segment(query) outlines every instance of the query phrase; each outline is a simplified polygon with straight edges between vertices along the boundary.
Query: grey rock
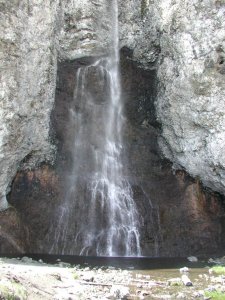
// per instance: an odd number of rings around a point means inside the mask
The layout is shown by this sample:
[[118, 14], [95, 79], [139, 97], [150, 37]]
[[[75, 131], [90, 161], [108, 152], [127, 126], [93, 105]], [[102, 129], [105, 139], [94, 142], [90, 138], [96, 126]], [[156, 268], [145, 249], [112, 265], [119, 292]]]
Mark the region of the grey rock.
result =
[[[145, 69], [157, 69], [158, 85], [158, 95], [156, 103], [158, 120], [162, 125], [162, 136], [159, 141], [163, 154], [174, 163], [174, 168], [184, 168], [192, 175], [200, 178], [206, 186], [225, 194], [225, 117], [224, 110], [225, 88], [224, 72], [225, 46], [224, 38], [225, 18], [225, 8], [223, 2], [208, 0], [199, 1], [195, 0], [182, 2], [178, 0], [171, 1], [139, 0], [124, 1], [119, 0], [120, 46], [130, 48], [131, 58], [136, 61]], [[111, 23], [110, 6], [113, 2], [105, 0], [85, 1], [78, 0], [60, 1], [43, 0], [17, 1], [0, 0], [0, 78], [0, 116], [1, 120], [0, 141], [0, 210], [8, 208], [6, 197], [16, 172], [22, 168], [31, 168], [43, 161], [53, 162], [55, 148], [50, 139], [50, 116], [54, 103], [57, 63], [57, 59], [70, 60], [87, 56], [106, 55], [110, 50]]]
[[203, 184], [224, 194], [225, 190], [225, 157], [224, 153], [225, 139], [225, 118], [224, 109], [225, 87], [224, 75], [220, 73], [222, 66], [218, 66], [218, 62], [225, 49], [224, 38], [225, 14], [225, 9], [224, 5], [216, 7], [215, 1], [190, 1], [180, 5], [180, 1], [173, 1], [174, 5], [169, 7], [164, 13], [164, 22], [163, 26], [165, 33], [161, 34], [160, 43], [161, 47], [160, 62], [158, 70], [159, 87], [158, 91], [157, 108], [158, 119], [162, 124], [162, 137], [159, 142], [165, 156], [174, 162], [174, 168], [184, 167], [192, 176], [199, 177]]
[[72, 60], [78, 58], [88, 56], [98, 56], [106, 54], [110, 48], [111, 37], [110, 36], [111, 21], [110, 10], [111, 2], [103, 0], [90, 1], [88, 0], [70, 0], [68, 1], [62, 1], [61, 4], [59, 19], [59, 27], [57, 31], [58, 35], [58, 45], [59, 55], [64, 59], [68, 59]]
[[182, 275], [181, 278], [182, 281], [185, 286], [193, 286], [193, 284], [187, 275]]
[[0, 86], [0, 100], [1, 104], [0, 111], [1, 124], [0, 137], [0, 166], [1, 170], [0, 183], [0, 209], [7, 209], [6, 195], [9, 191], [11, 182], [17, 170], [26, 164], [27, 167], [31, 167], [44, 160], [51, 161], [53, 157], [54, 148], [51, 144], [49, 138], [49, 132], [50, 114], [54, 101], [54, 96], [56, 77], [56, 56], [54, 31], [56, 10], [59, 1], [34, 1], [0, 1], [1, 10], [0, 15], [0, 66], [1, 64], [0, 75], [1, 79]]
[[110, 290], [110, 295], [111, 297], [109, 298], [116, 299], [127, 299], [130, 294], [129, 292], [129, 288], [124, 286], [118, 285], [113, 285], [111, 289]]
[[132, 59], [136, 61], [144, 68], [152, 68], [156, 62], [159, 56], [160, 48], [159, 30], [160, 26], [160, 11], [157, 3], [151, 0], [141, 0], [123, 1], [119, 0], [119, 7], [120, 35], [120, 39], [121, 47], [127, 47], [132, 50]]
[[32, 258], [24, 256], [24, 257], [21, 258], [21, 261], [25, 263], [32, 263], [33, 262]]
[[187, 261], [194, 262], [198, 262], [198, 258], [194, 256], [190, 256], [186, 258], [189, 260]]
[[189, 272], [189, 268], [188, 267], [184, 267], [179, 269], [180, 273], [184, 273], [184, 274]]
[[82, 277], [82, 281], [83, 280], [87, 282], [93, 282], [94, 280], [94, 274], [95, 276], [94, 272], [90, 271], [88, 271], [84, 273]]
[[181, 292], [176, 295], [176, 299], [187, 299], [186, 295], [183, 293]]
[[0, 211], [8, 207], [6, 195], [10, 190], [11, 183], [17, 171], [22, 168], [31, 168], [43, 161], [53, 162], [55, 148], [52, 144], [49, 136], [50, 124], [50, 116], [54, 103], [56, 80], [57, 58], [74, 59], [81, 56], [102, 55], [108, 51], [110, 32], [110, 20], [107, 1], [78, 1], [72, 0], [68, 1], [50, 0], [12, 1], [0, 0], [0, 63], [1, 67], [0, 74], [1, 79], [0, 88], [0, 99], [1, 103], [0, 112], [1, 123], [0, 138], [0, 166], [1, 170], [0, 183]]
[[182, 2], [180, 0], [170, 1], [138, 0], [140, 1], [120, 1], [121, 47], [125, 46], [131, 49], [132, 58], [145, 68], [156, 68], [158, 80], [158, 95], [156, 101], [156, 105], [158, 121], [162, 124], [162, 135], [159, 141], [163, 154], [173, 162], [175, 169], [184, 168], [191, 176], [199, 177], [203, 184], [223, 194], [225, 193], [225, 157], [224, 153], [225, 139], [225, 118], [224, 111], [225, 83], [224, 79], [225, 53], [224, 31], [225, 25], [225, 7], [223, 2], [209, 0], [199, 1], [195, 0]]

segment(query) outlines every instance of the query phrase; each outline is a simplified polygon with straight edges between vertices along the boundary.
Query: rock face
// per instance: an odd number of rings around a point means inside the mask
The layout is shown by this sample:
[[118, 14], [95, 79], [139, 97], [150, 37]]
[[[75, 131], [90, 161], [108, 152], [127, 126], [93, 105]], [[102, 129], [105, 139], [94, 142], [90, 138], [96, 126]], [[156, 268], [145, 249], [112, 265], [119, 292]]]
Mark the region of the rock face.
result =
[[[142, 70], [127, 57], [128, 53], [123, 51], [121, 58], [121, 75], [123, 90], [124, 107], [126, 118], [124, 129], [125, 152], [123, 158], [125, 175], [132, 187], [133, 195], [140, 217], [141, 228], [140, 237], [142, 256], [181, 256], [214, 254], [223, 250], [225, 241], [224, 236], [225, 225], [223, 216], [224, 210], [220, 196], [204, 191], [199, 181], [195, 181], [182, 171], [174, 172], [169, 161], [161, 158], [157, 140], [160, 130], [156, 120], [156, 113], [154, 109], [156, 71]], [[67, 192], [71, 166], [73, 162], [73, 144], [75, 132], [69, 117], [70, 108], [74, 105], [73, 98], [77, 78], [76, 73], [80, 65], [90, 64], [91, 60], [64, 61], [58, 64], [58, 82], [56, 92], [56, 101], [52, 116], [52, 123], [58, 145], [56, 160], [54, 169], [44, 165], [37, 170], [19, 172], [14, 180], [9, 198], [9, 202], [16, 210], [20, 218], [19, 223], [15, 219], [14, 228], [21, 224], [26, 228], [24, 241], [27, 241], [25, 251], [29, 253], [78, 254], [80, 239], [74, 237], [74, 232], [81, 228], [84, 221], [83, 215], [88, 211], [86, 199], [89, 195], [86, 188], [87, 174], [71, 198], [70, 212], [67, 216], [69, 226], [66, 230], [67, 241], [60, 238], [61, 231], [59, 229], [61, 215], [58, 208], [65, 203], [65, 196]], [[98, 93], [93, 93], [101, 99], [101, 88], [94, 72], [90, 76], [89, 90], [98, 86]], [[82, 163], [84, 169], [92, 167], [88, 156]], [[97, 219], [104, 224], [104, 220], [97, 215]], [[6, 228], [7, 223], [4, 227], [4, 232], [11, 232]], [[16, 252], [17, 249], [11, 247], [11, 252]], [[53, 247], [56, 240], [58, 247]]]
[[[223, 1], [170, 1], [138, 0], [140, 1], [119, 1], [121, 36], [121, 47], [128, 47], [132, 54], [132, 58], [145, 68], [157, 69], [159, 86], [156, 104], [158, 119], [162, 126], [161, 148], [165, 156], [174, 162], [175, 167], [184, 167], [190, 174], [200, 177], [204, 184], [221, 193], [225, 193], [225, 180], [224, 134], [225, 120], [223, 109], [225, 91], [224, 70], [224, 20], [225, 6]], [[51, 159], [53, 150], [49, 138], [49, 117], [54, 103], [57, 57], [64, 59], [74, 59], [85, 56], [102, 55], [107, 53], [110, 43], [110, 25], [109, 2], [104, 0], [92, 1], [36, 1], [2, 1], [0, 2], [1, 12], [1, 100], [2, 104], [0, 112], [2, 123], [1, 133], [0, 158], [2, 174], [0, 178], [1, 209], [7, 208], [6, 195], [17, 169], [24, 165], [34, 166], [38, 162]]]
[[0, 166], [1, 170], [0, 183], [0, 209], [3, 210], [7, 208], [6, 194], [9, 192], [11, 183], [16, 171], [22, 167], [33, 167], [43, 161], [52, 161], [54, 148], [49, 139], [50, 116], [53, 107], [56, 82], [57, 59], [58, 55], [62, 59], [73, 59], [81, 56], [100, 55], [104, 54], [108, 48], [110, 21], [107, 1], [54, 1], [48, 0], [14, 1], [0, 0], [0, 24], [1, 28], [0, 39], [1, 44], [0, 51], [0, 62], [1, 66], [0, 75], [1, 79], [0, 94], [1, 99], [0, 116], [1, 120], [0, 143]]
[[50, 114], [54, 101], [54, 96], [56, 73], [56, 57], [54, 33], [58, 1], [17, 1], [0, 1], [0, 18], [1, 34], [0, 32], [1, 50], [0, 59], [1, 69], [0, 73], [1, 79], [0, 93], [1, 101], [0, 115], [1, 119], [0, 144], [0, 166], [1, 170], [0, 183], [0, 209], [7, 208], [6, 194], [9, 190], [9, 186], [19, 167], [25, 164], [30, 167], [44, 160], [50, 160], [52, 155], [52, 147], [49, 141], [49, 128]]
[[191, 175], [199, 177], [205, 185], [224, 194], [225, 190], [225, 117], [224, 106], [225, 100], [225, 1], [181, 1], [172, 1], [175, 3], [164, 12], [163, 33], [160, 41], [161, 49], [161, 54], [158, 72], [159, 87], [158, 91], [157, 110], [159, 120], [162, 124], [162, 137], [160, 144], [165, 156], [175, 163], [175, 165], [184, 167]]
[[158, 59], [160, 53], [161, 19], [162, 8], [160, 6], [160, 1], [145, 0], [127, 1], [120, 1], [119, 2], [120, 5], [119, 10], [120, 32], [120, 36], [121, 48], [126, 47], [130, 49], [132, 53], [132, 60], [137, 61], [143, 68], [148, 69], [156, 69], [156, 62]]
[[225, 86], [225, 38], [225, 5], [224, 1], [212, 1], [208, 0], [200, 1], [155, 1], [142, 0], [142, 1], [121, 2], [121, 37], [122, 45], [128, 46], [133, 52], [133, 59], [146, 68], [156, 68], [158, 80], [158, 94], [156, 104], [158, 120], [162, 125], [162, 134], [159, 142], [164, 155], [173, 162], [175, 168], [185, 168], [191, 175], [199, 177], [205, 185], [224, 194], [225, 190], [225, 157], [224, 153], [225, 145], [225, 116], [224, 112]]
[[110, 14], [110, 6], [112, 1], [99, 0], [95, 1], [83, 0], [70, 0], [68, 1], [61, 1], [60, 13], [59, 20], [60, 20], [58, 30], [59, 54], [62, 59], [73, 59], [90, 56], [100, 56], [107, 53], [110, 46], [110, 21], [111, 23]]
[[[179, 255], [181, 247], [188, 253], [196, 245], [195, 253], [199, 253], [211, 244], [210, 252], [222, 245], [220, 239], [220, 232], [224, 232], [224, 211], [219, 202], [219, 197], [199, 191], [198, 179], [192, 182], [190, 178], [182, 177], [178, 171], [174, 176], [168, 161], [159, 158], [158, 139], [161, 151], [173, 164], [173, 168], [183, 168], [190, 174], [200, 179], [205, 185], [225, 195], [225, 116], [224, 112], [225, 86], [225, 4], [223, 0], [158, 0], [119, 0], [120, 40], [125, 58], [122, 64], [122, 71], [131, 68], [132, 86], [129, 90], [130, 79], [123, 73], [125, 108], [127, 115], [127, 126], [125, 134], [127, 139], [130, 176], [136, 199], [139, 203], [141, 212], [150, 213], [153, 218], [152, 224], [146, 225], [146, 253], [159, 245], [162, 255], [169, 255], [166, 249], [171, 248], [172, 230], [166, 232], [167, 224], [173, 229], [184, 220], [189, 227], [181, 225], [178, 231], [180, 235], [173, 246], [173, 253]], [[80, 58], [79, 64], [87, 64], [91, 57], [106, 55], [110, 50], [110, 32], [111, 24], [110, 7], [114, 1], [102, 0], [70, 0], [66, 1], [36, 0], [0, 0], [0, 65], [0, 96], [1, 100], [0, 113], [1, 120], [0, 139], [0, 211], [8, 208], [6, 196], [15, 177], [14, 188], [9, 200], [21, 212], [22, 224], [18, 216], [12, 216], [21, 232], [21, 241], [26, 234], [27, 223], [32, 222], [28, 230], [34, 238], [41, 211], [49, 216], [58, 200], [58, 192], [51, 184], [51, 178], [58, 178], [57, 169], [50, 174], [49, 185], [44, 189], [37, 169], [41, 162], [52, 162], [55, 158], [55, 142], [51, 137], [55, 137], [65, 167], [69, 162], [66, 151], [68, 141], [63, 144], [59, 144], [65, 137], [64, 130], [67, 93], [72, 97], [73, 87], [75, 59]], [[69, 91], [65, 91], [57, 72], [57, 62], [60, 67], [65, 63], [71, 65], [64, 71]], [[45, 236], [49, 224], [47, 220], [43, 227], [39, 227], [40, 237], [32, 246], [42, 251], [44, 246], [40, 242]], [[16, 249], [26, 249], [30, 247], [20, 243], [11, 235], [5, 248], [12, 246]], [[55, 103], [56, 84], [60, 89], [61, 103]], [[33, 171], [21, 173], [15, 178], [16, 171], [28, 168], [37, 168]], [[41, 194], [40, 204], [35, 210], [31, 204], [34, 199], [38, 200]], [[129, 65], [133, 60], [138, 64], [133, 70]], [[55, 192], [46, 210], [47, 199], [51, 198], [51, 191]], [[29, 214], [34, 215], [34, 222], [26, 219]], [[49, 120], [54, 104], [58, 106]], [[7, 237], [5, 229], [1, 236], [4, 241]], [[186, 235], [190, 236], [188, 246], [185, 244], [187, 240]], [[11, 228], [4, 220], [4, 228]], [[159, 236], [154, 236], [154, 231], [158, 232]], [[157, 89], [154, 88], [157, 76]], [[161, 185], [166, 189], [162, 192]], [[201, 244], [196, 242], [201, 238]], [[34, 189], [33, 194], [28, 191]]]

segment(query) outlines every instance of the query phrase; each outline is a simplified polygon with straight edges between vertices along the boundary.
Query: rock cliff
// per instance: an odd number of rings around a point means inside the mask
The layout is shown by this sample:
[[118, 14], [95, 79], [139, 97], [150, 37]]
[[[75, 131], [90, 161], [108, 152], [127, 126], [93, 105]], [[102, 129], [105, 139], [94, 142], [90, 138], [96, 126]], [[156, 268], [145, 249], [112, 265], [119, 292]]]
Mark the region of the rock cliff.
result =
[[160, 143], [163, 152], [177, 167], [182, 166], [193, 176], [199, 177], [205, 185], [224, 194], [225, 188], [225, 103], [225, 1], [175, 1], [163, 11], [164, 15], [162, 26], [163, 33], [160, 40], [161, 52], [158, 70], [158, 79], [159, 83], [157, 105], [158, 120], [162, 123], [162, 136]]
[[50, 122], [50, 115], [54, 104], [54, 100], [56, 83], [57, 59], [72, 59], [83, 56], [100, 55], [105, 54], [109, 43], [107, 36], [109, 29], [110, 19], [107, 13], [107, 1], [56, 1], [46, 0], [14, 1], [0, 0], [0, 67], [0, 96], [1, 100], [0, 115], [1, 120], [0, 143], [0, 166], [1, 170], [0, 183], [0, 209], [4, 210], [7, 206], [6, 195], [9, 191], [12, 180], [18, 169], [33, 167], [43, 161], [52, 161], [54, 157], [54, 147], [49, 138]]
[[0, 73], [1, 80], [0, 85], [0, 91], [1, 103], [0, 112], [1, 120], [0, 143], [0, 166], [1, 170], [0, 183], [0, 208], [3, 209], [7, 208], [6, 196], [13, 178], [20, 167], [26, 162], [28, 167], [44, 160], [50, 160], [52, 155], [52, 147], [49, 141], [49, 128], [50, 114], [54, 101], [54, 96], [56, 77], [56, 66], [55, 27], [58, 1], [0, 1], [0, 40], [1, 44], [0, 51], [0, 62], [1, 66]]
[[153, 68], [157, 69], [158, 87], [158, 95], [155, 102], [158, 120], [162, 126], [162, 134], [159, 141], [163, 154], [174, 163], [174, 168], [185, 168], [192, 176], [199, 177], [205, 185], [224, 194], [225, 190], [225, 157], [224, 153], [225, 145], [225, 116], [224, 112], [225, 92], [225, 2], [212, 0], [194, 1], [177, 0], [155, 1], [142, 0], [142, 1], [121, 2], [121, 43], [133, 50], [133, 59], [146, 68]]
[[[155, 101], [157, 117], [162, 129], [160, 144], [163, 154], [173, 162], [175, 168], [185, 168], [191, 175], [199, 177], [206, 186], [225, 194], [225, 157], [224, 153], [225, 141], [225, 117], [224, 110], [225, 88], [225, 17], [225, 4], [223, 0], [187, 0], [139, 0], [125, 1], [119, 0], [121, 36], [121, 47], [129, 48], [129, 59], [135, 60], [143, 69], [156, 69], [158, 81], [158, 95]], [[57, 60], [72, 60], [77, 58], [107, 54], [110, 42], [110, 17], [109, 2], [105, 0], [77, 1], [43, 0], [17, 1], [0, 0], [0, 38], [1, 44], [0, 48], [1, 80], [0, 95], [1, 99], [0, 164], [1, 168], [0, 185], [1, 197], [0, 206], [2, 210], [7, 207], [6, 195], [17, 170], [26, 167], [32, 167], [43, 161], [52, 161], [54, 157], [54, 147], [50, 140], [50, 114], [54, 105], [54, 98], [56, 82]]]

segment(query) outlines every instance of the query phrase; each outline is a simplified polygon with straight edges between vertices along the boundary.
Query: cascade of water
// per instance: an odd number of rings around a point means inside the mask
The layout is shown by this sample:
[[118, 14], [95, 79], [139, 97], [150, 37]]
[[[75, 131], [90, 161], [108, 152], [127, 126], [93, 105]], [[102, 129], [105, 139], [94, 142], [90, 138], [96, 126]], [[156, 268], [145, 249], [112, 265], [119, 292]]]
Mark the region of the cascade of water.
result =
[[[74, 102], [70, 112], [70, 126], [74, 128], [73, 157], [73, 164], [68, 179], [68, 185], [64, 204], [59, 210], [58, 224], [52, 251], [70, 254], [116, 256], [137, 256], [141, 255], [139, 231], [140, 226], [138, 213], [130, 185], [124, 177], [122, 159], [123, 143], [122, 139], [123, 109], [121, 97], [119, 62], [118, 27], [118, 11], [117, 0], [112, 0], [112, 46], [109, 57], [98, 59], [93, 64], [79, 68], [76, 77], [76, 87], [74, 93]], [[94, 77], [99, 91], [93, 90], [90, 84]], [[77, 220], [71, 220], [71, 210], [76, 210]]]

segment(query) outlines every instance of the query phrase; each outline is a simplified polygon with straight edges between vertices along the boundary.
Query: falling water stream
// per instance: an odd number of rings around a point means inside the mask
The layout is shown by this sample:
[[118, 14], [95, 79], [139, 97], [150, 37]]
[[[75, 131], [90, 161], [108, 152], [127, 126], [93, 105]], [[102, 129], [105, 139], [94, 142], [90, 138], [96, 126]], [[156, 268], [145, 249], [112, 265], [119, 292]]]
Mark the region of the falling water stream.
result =
[[[76, 79], [76, 86], [74, 92], [73, 104], [70, 110], [70, 126], [74, 131], [71, 169], [67, 177], [67, 185], [63, 205], [59, 207], [58, 216], [58, 223], [55, 233], [55, 239], [51, 249], [51, 253], [109, 256], [141, 256], [139, 229], [140, 225], [138, 212], [134, 201], [131, 187], [124, 175], [124, 168], [122, 160], [122, 155], [124, 148], [122, 134], [124, 120], [120, 81], [119, 62], [118, 27], [118, 12], [117, 1], [113, 0], [111, 9], [112, 13], [112, 48], [109, 56], [97, 59], [90, 65], [81, 67], [77, 70]], [[94, 78], [97, 85], [97, 90], [90, 86]], [[75, 214], [78, 220], [73, 220]]]

